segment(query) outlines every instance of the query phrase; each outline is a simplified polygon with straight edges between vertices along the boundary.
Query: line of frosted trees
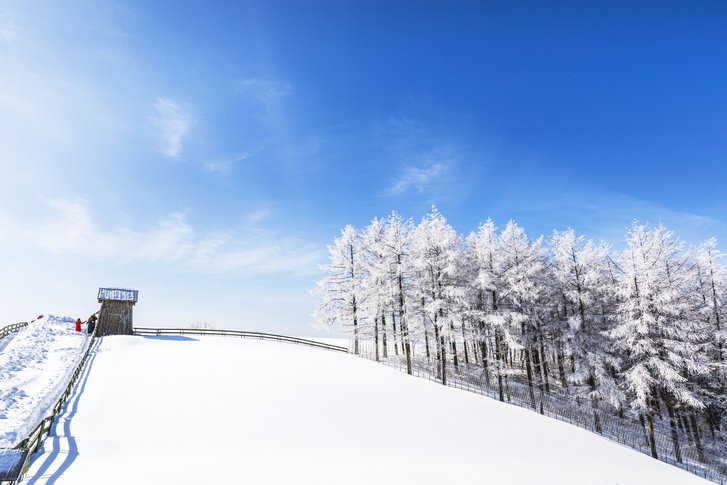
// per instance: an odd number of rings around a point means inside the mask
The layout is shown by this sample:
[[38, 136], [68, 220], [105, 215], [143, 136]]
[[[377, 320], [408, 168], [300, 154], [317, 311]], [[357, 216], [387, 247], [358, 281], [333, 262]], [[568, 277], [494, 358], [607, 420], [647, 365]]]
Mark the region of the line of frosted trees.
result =
[[449, 370], [475, 366], [487, 381], [497, 386], [502, 401], [504, 380], [518, 378], [533, 392], [534, 388], [549, 394], [554, 384], [594, 406], [620, 414], [633, 413], [649, 431], [654, 456], [654, 417], [668, 417], [675, 440], [677, 427], [691, 432], [701, 451], [700, 426], [718, 434], [727, 399], [725, 388], [725, 348], [727, 316], [727, 276], [714, 238], [689, 250], [664, 226], [651, 227], [635, 222], [627, 231], [624, 250], [615, 253], [608, 245], [584, 239], [571, 229], [533, 240], [513, 220], [500, 230], [489, 219], [466, 238], [456, 232], [435, 208], [417, 224], [394, 213], [384, 219], [375, 219], [361, 231], [347, 225], [329, 248], [330, 261], [316, 291], [323, 299], [315, 315], [324, 327], [339, 322], [352, 331], [354, 352], [358, 354], [363, 341], [372, 342], [376, 359], [386, 358], [392, 349], [403, 357], [410, 374], [413, 359], [425, 357], [436, 363], [438, 377], [446, 384]]

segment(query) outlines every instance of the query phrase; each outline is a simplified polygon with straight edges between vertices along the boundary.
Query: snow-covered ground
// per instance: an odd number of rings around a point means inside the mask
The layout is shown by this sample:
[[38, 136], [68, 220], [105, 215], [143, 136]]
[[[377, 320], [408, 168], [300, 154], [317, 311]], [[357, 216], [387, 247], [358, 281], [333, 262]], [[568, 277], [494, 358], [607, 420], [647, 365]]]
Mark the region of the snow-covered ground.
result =
[[389, 484], [470, 483], [521, 484], [685, 484], [706, 482], [688, 473], [574, 427], [513, 406], [409, 376], [354, 356], [289, 344], [219, 337], [117, 337], [103, 338], [56, 428], [33, 463], [27, 483], [84, 484], [157, 484], [242, 483], [267, 484]]
[[80, 360], [87, 338], [86, 333], [76, 333], [73, 319], [50, 316], [35, 321], [15, 334], [6, 337], [7, 341], [0, 343], [0, 431], [0, 447], [11, 447], [23, 440], [38, 422], [46, 416], [66, 386], [70, 375]]

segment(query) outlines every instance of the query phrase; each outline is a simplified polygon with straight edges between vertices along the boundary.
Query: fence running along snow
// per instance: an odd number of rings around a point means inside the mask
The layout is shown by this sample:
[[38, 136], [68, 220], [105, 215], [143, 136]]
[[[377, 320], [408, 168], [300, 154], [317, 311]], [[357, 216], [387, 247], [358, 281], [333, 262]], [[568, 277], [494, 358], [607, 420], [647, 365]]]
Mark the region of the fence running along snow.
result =
[[[76, 367], [62, 394], [53, 406], [51, 413], [41, 420], [33, 429], [26, 438], [12, 449], [0, 449], [6, 455], [14, 454], [17, 459], [18, 464], [10, 470], [0, 470], [0, 485], [11, 485], [17, 483], [28, 471], [32, 455], [38, 450], [44, 439], [50, 432], [53, 423], [60, 412], [63, 405], [71, 394], [76, 383], [84, 368], [86, 362], [96, 339], [95, 330], [89, 340], [82, 358]], [[19, 330], [27, 325], [27, 323], [9, 325], [0, 329], [0, 335], [5, 336], [13, 332], [3, 333], [8, 327], [18, 326], [15, 331]]]
[[[531, 409], [542, 414], [586, 429], [646, 454], [650, 454], [650, 444], [645, 432], [637, 423], [594, 409], [587, 412], [573, 409], [558, 400], [567, 397], [533, 391], [520, 383], [506, 381], [504, 389], [505, 401], [518, 406]], [[89, 342], [84, 354], [63, 393], [54, 406], [51, 414], [41, 420], [25, 439], [15, 449], [23, 456], [19, 474], [15, 477], [0, 476], [0, 485], [14, 484], [27, 472], [31, 458], [51, 429], [52, 425], [62, 406], [71, 394], [96, 340], [95, 332]], [[674, 449], [670, 437], [657, 431], [655, 436], [659, 459], [720, 484], [727, 484], [727, 467], [688, 448]], [[192, 335], [237, 337], [291, 343], [340, 352], [349, 353], [349, 348], [312, 340], [275, 334], [234, 330], [136, 327], [133, 334], [144, 336], [169, 336]], [[500, 391], [497, 385], [475, 377], [450, 370], [446, 385], [499, 400]], [[403, 357], [376, 358], [373, 352], [363, 347], [357, 356], [398, 369], [403, 372], [407, 370]], [[412, 359], [412, 375], [437, 382], [441, 381], [426, 360]], [[16, 331], [27, 325], [22, 323], [0, 328], [0, 337], [13, 332], [7, 327], [14, 327]]]
[[[649, 439], [643, 428], [638, 423], [598, 410], [589, 410], [573, 409], [573, 403], [567, 402], [569, 396], [561, 396], [551, 393], [541, 393], [517, 382], [506, 380], [504, 388], [505, 401], [524, 408], [528, 408], [547, 416], [569, 423], [598, 434], [648, 455], [651, 451]], [[720, 484], [727, 484], [727, 466], [700, 455], [697, 451], [684, 446], [675, 451], [671, 437], [659, 431], [654, 431], [655, 442], [660, 460]], [[349, 348], [295, 337], [257, 332], [213, 329], [153, 328], [136, 327], [133, 332], [138, 335], [156, 336], [189, 335], [205, 335], [228, 336], [295, 343], [342, 352], [349, 352]], [[450, 370], [450, 376], [447, 382], [448, 386], [480, 394], [495, 399], [499, 399], [499, 389], [497, 385], [475, 377], [461, 374]], [[415, 358], [412, 363], [412, 375], [434, 381], [441, 382], [427, 361]], [[402, 358], [379, 359], [379, 362], [406, 372], [406, 365]], [[375, 355], [364, 347], [359, 354], [360, 357], [376, 361]]]
[[28, 322], [18, 322], [20, 323], [11, 324], [0, 328], [0, 339], [1, 339], [13, 333], [17, 332], [28, 325]]
[[276, 334], [248, 331], [213, 329], [168, 328], [134, 327], [134, 335], [151, 336], [167, 336], [190, 335], [225, 336], [292, 343], [346, 353], [348, 349], [347, 347], [330, 344], [307, 339]]
[[[83, 371], [85, 365], [96, 341], [95, 331], [89, 341], [83, 356], [72, 375], [64, 391], [53, 407], [52, 412], [38, 423], [23, 441], [18, 444], [14, 449], [0, 450], [6, 455], [18, 463], [5, 473], [0, 470], [0, 485], [11, 485], [16, 483], [27, 473], [32, 456], [38, 449], [46, 436], [50, 433], [53, 423], [60, 412], [63, 405], [72, 393], [74, 387]], [[139, 327], [134, 329], [135, 335], [152, 336], [197, 335], [224, 336], [292, 343], [328, 350], [347, 353], [349, 349], [345, 347], [312, 340], [269, 333], [232, 330], [165, 328], [157, 328]], [[28, 324], [24, 322], [0, 328], [0, 338], [22, 329]]]
[[[532, 410], [546, 416], [560, 420], [590, 431], [651, 456], [651, 449], [648, 435], [640, 423], [595, 409], [582, 410], [587, 403], [579, 405], [569, 401], [569, 396], [559, 395], [552, 393], [543, 393], [536, 387], [531, 390], [527, 385], [510, 379], [505, 379], [503, 383], [503, 402]], [[723, 485], [727, 485], [727, 466], [690, 448], [683, 446], [675, 451], [672, 438], [662, 432], [655, 430], [655, 443], [659, 460], [686, 470], [698, 476]], [[458, 372], [450, 367], [446, 381], [447, 386], [486, 396], [500, 401], [500, 391], [496, 382], [488, 382], [484, 379]], [[397, 369], [402, 372], [408, 372], [404, 355], [377, 357], [373, 350], [360, 340], [358, 356]], [[425, 359], [412, 356], [411, 375], [441, 383], [441, 379], [432, 368], [432, 364]]]

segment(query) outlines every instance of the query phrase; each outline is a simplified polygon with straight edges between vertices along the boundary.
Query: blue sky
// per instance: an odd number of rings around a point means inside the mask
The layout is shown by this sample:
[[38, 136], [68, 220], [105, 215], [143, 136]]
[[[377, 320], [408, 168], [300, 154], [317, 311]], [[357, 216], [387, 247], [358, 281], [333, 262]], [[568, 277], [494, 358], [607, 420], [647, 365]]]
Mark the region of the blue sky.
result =
[[466, 234], [489, 216], [501, 225], [513, 217], [534, 237], [567, 226], [618, 246], [631, 220], [663, 222], [690, 243], [714, 236], [727, 241], [725, 183], [727, 170], [727, 5], [723, 2], [504, 2], [210, 2], [0, 1], [0, 293], [0, 321], [9, 323], [44, 311], [81, 316], [94, 310], [96, 287], [109, 284], [141, 289], [138, 324], [185, 324], [201, 321], [225, 327], [310, 334], [311, 312], [317, 301], [306, 292], [320, 276], [316, 265], [325, 261], [325, 247], [345, 224], [362, 225], [395, 209], [418, 220], [435, 203], [457, 230]]

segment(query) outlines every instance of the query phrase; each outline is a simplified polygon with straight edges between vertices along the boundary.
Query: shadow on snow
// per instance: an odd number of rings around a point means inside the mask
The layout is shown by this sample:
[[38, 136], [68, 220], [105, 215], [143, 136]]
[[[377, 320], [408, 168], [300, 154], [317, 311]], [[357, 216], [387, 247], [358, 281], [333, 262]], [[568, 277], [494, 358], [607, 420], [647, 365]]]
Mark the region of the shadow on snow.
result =
[[198, 341], [198, 339], [179, 335], [181, 336], [143, 336], [143, 338], [147, 339], [167, 341]]
[[[42, 480], [47, 484], [54, 484], [71, 465], [76, 459], [79, 453], [75, 437], [71, 433], [71, 422], [77, 412], [81, 396], [85, 389], [93, 362], [96, 357], [100, 339], [97, 339], [91, 352], [91, 356], [84, 368], [82, 376], [69, 399], [64, 403], [60, 412], [51, 429], [50, 434], [44, 442], [42, 449], [46, 449], [48, 440], [52, 440], [52, 449], [50, 453], [39, 455], [37, 459], [43, 459], [42, 464], [32, 478], [28, 479], [28, 485], [33, 485]], [[57, 469], [48, 475], [44, 475], [55, 461], [62, 454], [66, 454], [65, 458]], [[67, 450], [60, 450], [63, 440], [67, 445]], [[62, 424], [62, 430], [58, 429]]]

